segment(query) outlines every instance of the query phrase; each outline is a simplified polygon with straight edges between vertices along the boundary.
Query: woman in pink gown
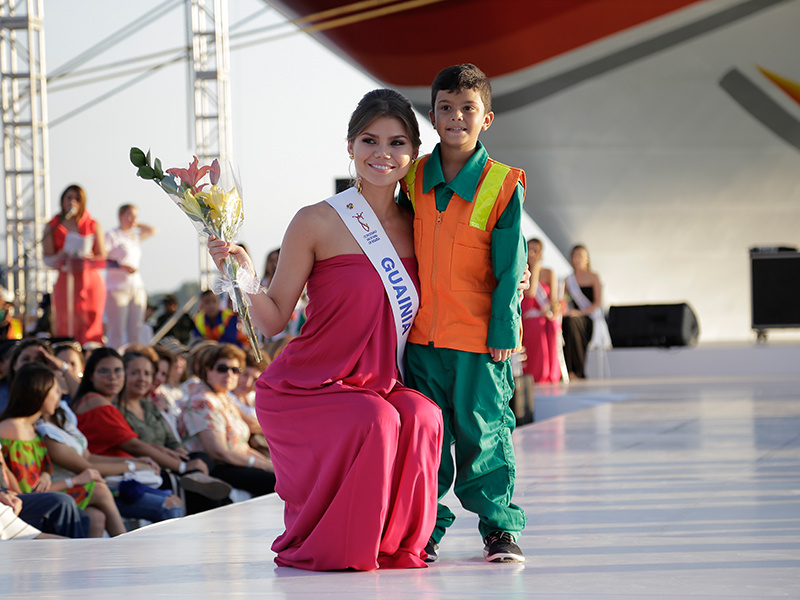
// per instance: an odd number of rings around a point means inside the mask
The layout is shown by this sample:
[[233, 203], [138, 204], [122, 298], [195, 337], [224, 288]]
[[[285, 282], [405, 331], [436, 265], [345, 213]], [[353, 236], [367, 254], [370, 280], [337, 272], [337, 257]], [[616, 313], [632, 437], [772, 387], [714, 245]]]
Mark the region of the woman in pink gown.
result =
[[[268, 292], [250, 295], [253, 321], [267, 337], [284, 329], [305, 284], [308, 292], [307, 320], [298, 337], [294, 338], [257, 381], [257, 415], [268, 442], [276, 476], [276, 490], [284, 502], [285, 532], [273, 542], [277, 565], [316, 570], [399, 568], [425, 568], [424, 549], [435, 524], [437, 505], [437, 476], [442, 434], [441, 412], [431, 400], [401, 384], [396, 361], [397, 339], [392, 311], [379, 275], [334, 208], [323, 202], [299, 210], [290, 224], [282, 244], [278, 265]], [[370, 205], [416, 284], [412, 223], [413, 216], [394, 201], [395, 187], [416, 157], [420, 142], [416, 120], [409, 102], [395, 91], [377, 90], [365, 95], [352, 115], [348, 135], [348, 146], [358, 175], [360, 192]], [[208, 247], [217, 266], [229, 255], [234, 257], [255, 276], [253, 263], [241, 247], [210, 239]]]
[[[532, 376], [536, 383], [557, 382], [561, 379], [560, 316], [560, 305], [558, 301], [558, 281], [554, 271], [541, 267], [542, 251], [542, 242], [535, 238], [528, 241], [528, 258], [533, 284], [524, 294], [521, 307], [523, 323], [523, 344], [527, 357], [522, 371]], [[535, 284], [538, 279], [538, 288]]]

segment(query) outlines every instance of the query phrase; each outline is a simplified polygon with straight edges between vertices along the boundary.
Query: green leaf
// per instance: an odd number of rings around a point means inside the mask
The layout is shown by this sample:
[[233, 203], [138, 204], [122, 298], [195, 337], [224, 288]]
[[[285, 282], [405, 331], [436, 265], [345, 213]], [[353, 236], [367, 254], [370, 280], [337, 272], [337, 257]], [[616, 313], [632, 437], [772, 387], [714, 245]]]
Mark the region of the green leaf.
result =
[[148, 165], [148, 167], [151, 163], [151, 153], [149, 149], [146, 155], [146, 165]]
[[142, 165], [137, 172], [138, 176], [144, 179], [154, 179], [154, 171], [150, 166], [146, 165]]
[[172, 175], [164, 175], [160, 182], [161, 187], [169, 194], [178, 195], [178, 188], [174, 178]]
[[162, 169], [162, 165], [160, 159], [156, 158], [154, 165], [154, 170], [155, 178], [161, 181], [164, 177], [164, 173]]
[[140, 167], [146, 164], [146, 161], [144, 152], [138, 148], [132, 147], [130, 150], [130, 159], [133, 165], [137, 167]]

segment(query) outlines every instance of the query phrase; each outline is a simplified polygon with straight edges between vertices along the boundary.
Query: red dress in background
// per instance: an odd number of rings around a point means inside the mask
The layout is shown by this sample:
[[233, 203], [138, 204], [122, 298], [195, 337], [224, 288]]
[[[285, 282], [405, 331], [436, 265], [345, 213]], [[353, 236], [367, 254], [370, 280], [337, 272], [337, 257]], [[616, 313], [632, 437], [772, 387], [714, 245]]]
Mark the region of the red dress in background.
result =
[[[437, 475], [442, 443], [441, 410], [429, 399], [397, 382], [396, 343], [393, 315], [379, 276], [365, 255], [343, 255], [316, 262], [308, 281], [307, 319], [298, 337], [293, 339], [257, 381], [256, 406], [258, 417], [269, 445], [277, 480], [275, 490], [284, 501], [285, 532], [272, 545], [278, 565], [320, 570], [426, 567], [422, 553], [435, 525], [437, 506]], [[402, 260], [417, 285], [415, 259]]]
[[[549, 320], [543, 314], [537, 315], [542, 308], [535, 298], [525, 294], [521, 304], [523, 335], [523, 345], [526, 351], [527, 359], [523, 368], [523, 372], [532, 376], [537, 383], [558, 382], [561, 378], [561, 369], [559, 359], [559, 336], [560, 322], [556, 320]], [[550, 288], [548, 284], [540, 282], [546, 296], [550, 298]]]
[[[55, 317], [55, 337], [72, 337], [82, 344], [91, 341], [103, 343], [103, 315], [105, 306], [106, 292], [105, 282], [93, 260], [93, 249], [97, 224], [85, 209], [78, 223], [78, 233], [70, 232], [64, 227], [60, 216], [55, 216], [48, 225], [53, 231], [53, 240], [56, 254], [64, 248], [69, 235], [70, 239], [67, 250], [77, 258], [69, 259], [60, 271], [54, 289], [52, 306]], [[72, 286], [72, 311], [69, 306], [69, 290]]]

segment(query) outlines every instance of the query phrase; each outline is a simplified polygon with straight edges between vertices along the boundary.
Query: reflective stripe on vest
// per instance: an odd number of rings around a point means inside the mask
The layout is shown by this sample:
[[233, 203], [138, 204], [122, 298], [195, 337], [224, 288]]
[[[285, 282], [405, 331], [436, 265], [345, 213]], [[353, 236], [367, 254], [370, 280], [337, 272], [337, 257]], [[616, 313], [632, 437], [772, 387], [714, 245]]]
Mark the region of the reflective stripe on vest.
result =
[[[490, 161], [488, 168], [482, 175], [473, 203], [473, 208], [469, 223], [470, 226], [486, 231], [489, 217], [500, 192], [501, 187], [512, 168], [499, 162]], [[417, 169], [424, 166], [430, 155], [426, 155], [410, 168], [405, 178], [408, 187], [407, 192], [412, 206], [416, 211], [416, 187], [413, 183], [416, 175]]]
[[479, 180], [474, 199], [464, 199], [454, 193], [443, 213], [435, 207], [435, 190], [423, 191], [424, 170], [428, 155], [416, 162], [416, 167], [405, 181], [415, 214], [415, 252], [417, 256], [421, 290], [421, 306], [409, 337], [409, 342], [426, 345], [432, 342], [437, 347], [480, 353], [489, 352], [486, 343], [491, 315], [491, 293], [496, 285], [491, 256], [491, 234], [499, 218], [515, 194], [518, 183], [525, 184], [524, 172], [488, 159]]

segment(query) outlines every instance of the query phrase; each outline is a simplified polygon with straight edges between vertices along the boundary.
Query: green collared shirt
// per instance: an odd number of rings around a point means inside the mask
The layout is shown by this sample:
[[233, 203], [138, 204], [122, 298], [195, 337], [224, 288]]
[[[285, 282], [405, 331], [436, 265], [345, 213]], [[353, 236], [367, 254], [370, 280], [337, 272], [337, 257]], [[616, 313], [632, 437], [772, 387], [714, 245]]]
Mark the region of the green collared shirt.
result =
[[[525, 192], [523, 185], [519, 182], [514, 195], [492, 231], [492, 269], [498, 284], [492, 294], [492, 312], [488, 331], [487, 344], [488, 348], [505, 349], [515, 349], [520, 343], [520, 324], [521, 314], [518, 287], [527, 262], [527, 248], [521, 226], [521, 215]], [[446, 182], [443, 174], [439, 143], [434, 149], [425, 165], [423, 176], [423, 194], [435, 189], [436, 209], [441, 212], [445, 211], [454, 193], [470, 202], [474, 200], [482, 172], [489, 157], [483, 145], [478, 142], [474, 153], [452, 181]], [[403, 203], [411, 207], [406, 198]]]

